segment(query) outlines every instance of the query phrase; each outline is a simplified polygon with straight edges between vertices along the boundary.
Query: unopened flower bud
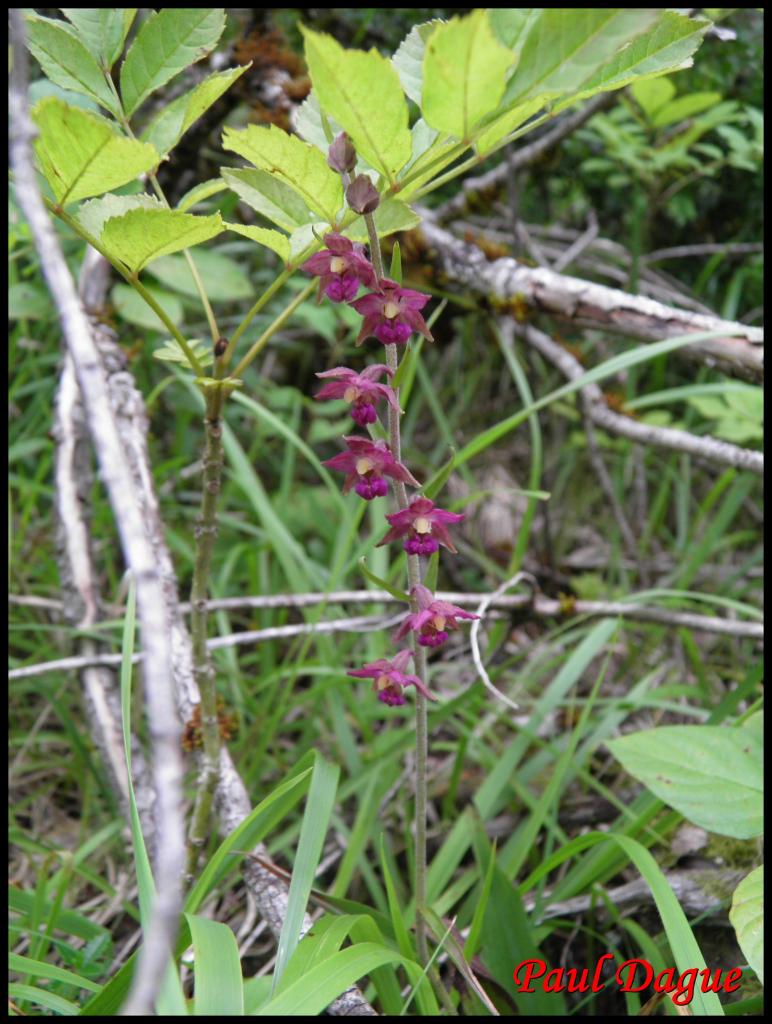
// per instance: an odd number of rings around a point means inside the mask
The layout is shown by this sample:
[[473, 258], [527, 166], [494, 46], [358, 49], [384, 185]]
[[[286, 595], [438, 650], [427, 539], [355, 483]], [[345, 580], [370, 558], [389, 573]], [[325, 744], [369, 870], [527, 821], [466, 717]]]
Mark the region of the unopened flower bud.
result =
[[351, 209], [360, 214], [370, 214], [379, 206], [380, 201], [379, 195], [368, 176], [361, 174], [354, 179], [346, 190], [346, 199]]
[[327, 162], [330, 167], [341, 174], [351, 172], [356, 165], [357, 155], [353, 145], [350, 139], [346, 133], [342, 132], [335, 139], [328, 149], [328, 155]]

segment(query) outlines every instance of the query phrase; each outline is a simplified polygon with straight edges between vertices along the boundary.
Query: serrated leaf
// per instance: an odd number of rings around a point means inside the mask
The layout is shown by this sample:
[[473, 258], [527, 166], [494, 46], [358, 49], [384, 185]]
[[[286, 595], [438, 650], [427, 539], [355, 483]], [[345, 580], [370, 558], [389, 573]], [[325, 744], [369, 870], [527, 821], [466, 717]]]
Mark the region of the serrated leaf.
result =
[[734, 892], [729, 917], [737, 935], [738, 943], [749, 964], [756, 973], [763, 985], [764, 979], [764, 933], [763, 929], [764, 907], [763, 899], [764, 893], [764, 865], [755, 869], [739, 883]]
[[196, 8], [165, 8], [151, 15], [141, 28], [130, 48], [121, 68], [120, 81], [121, 94], [126, 114], [130, 117], [149, 95], [189, 66], [207, 55], [215, 47], [225, 26], [224, 9]]
[[87, 9], [61, 8], [61, 10], [75, 28], [81, 41], [95, 59], [99, 66], [109, 70], [122, 52], [126, 37], [136, 14], [136, 9], [113, 9], [109, 8]]
[[159, 200], [152, 196], [146, 194], [131, 196], [122, 196], [109, 194], [97, 199], [91, 200], [81, 205], [77, 213], [77, 219], [86, 231], [96, 239], [100, 239], [104, 225], [109, 218], [121, 216], [133, 209], [145, 208], [161, 210], [165, 208]]
[[223, 135], [223, 148], [237, 153], [248, 160], [258, 168], [277, 176], [282, 182], [290, 186], [303, 200], [309, 209], [332, 224], [343, 203], [342, 179], [328, 165], [322, 152], [314, 146], [304, 142], [298, 137], [289, 135], [276, 126], [258, 127], [253, 125], [244, 130], [225, 129]]
[[[218, 251], [200, 248], [193, 251], [190, 255], [205, 285], [208, 298], [213, 302], [233, 302], [252, 297], [254, 288], [248, 276], [235, 261]], [[146, 268], [147, 272], [163, 283], [166, 287], [195, 298], [199, 294], [186, 258], [181, 255], [169, 255], [153, 261]]]
[[[119, 283], [114, 286], [111, 292], [111, 302], [117, 313], [123, 320], [137, 327], [168, 333], [168, 328], [139, 294], [129, 285]], [[179, 299], [172, 294], [160, 288], [151, 285], [147, 289], [174, 325], [179, 326], [183, 319], [183, 309]]]
[[399, 600], [410, 604], [410, 598], [408, 594], [393, 586], [368, 569], [366, 563], [364, 556], [359, 559], [359, 564], [360, 570], [367, 580], [375, 584], [378, 588], [386, 591]]
[[[374, 218], [376, 229], [380, 238], [397, 232], [410, 230], [420, 224], [421, 219], [406, 203], [393, 197], [386, 197], [375, 211]], [[366, 227], [362, 218], [358, 218], [351, 226], [344, 230], [343, 234], [355, 241], [366, 242], [369, 238]]]
[[112, 256], [122, 262], [132, 272], [138, 272], [150, 261], [164, 255], [194, 246], [214, 237], [225, 228], [219, 214], [204, 217], [163, 209], [134, 209], [121, 216], [110, 218], [104, 225], [101, 238], [102, 243]]
[[32, 119], [39, 131], [34, 147], [40, 167], [60, 205], [97, 195], [127, 183], [157, 164], [159, 156], [152, 146], [120, 136], [114, 132], [110, 123], [100, 116], [68, 105], [54, 96], [41, 101], [32, 112]]
[[598, 67], [594, 74], [583, 82], [580, 91], [554, 105], [555, 113], [579, 99], [589, 97], [598, 92], [619, 89], [637, 80], [653, 78], [690, 65], [692, 56], [711, 23], [703, 19], [695, 19], [665, 9], [655, 9], [658, 16], [657, 21], [624, 45], [620, 38], [620, 48]]
[[699, 826], [715, 833], [745, 839], [760, 835], [763, 829], [762, 818], [763, 788], [761, 739], [755, 729], [697, 725], [683, 726], [663, 726], [631, 734], [610, 741], [606, 744], [626, 770], [661, 799]]
[[400, 45], [392, 58], [392, 63], [398, 73], [402, 87], [407, 96], [420, 107], [422, 100], [423, 74], [423, 62], [426, 44], [429, 38], [437, 26], [443, 23], [441, 19], [433, 19], [413, 27]]
[[245, 65], [211, 75], [192, 89], [161, 109], [141, 135], [141, 139], [153, 145], [160, 154], [167, 154], [187, 131], [230, 87], [251, 65]]
[[258, 169], [234, 169], [222, 168], [221, 173], [223, 179], [234, 192], [251, 208], [284, 230], [290, 232], [316, 219], [303, 200], [294, 189], [266, 171]]
[[[295, 132], [301, 136], [303, 140], [316, 146], [321, 152], [325, 153], [329, 145], [324, 128], [323, 117], [316, 94], [312, 90], [303, 102], [292, 114], [292, 125]], [[330, 118], [326, 118], [334, 136], [343, 129]]]
[[367, 53], [357, 50], [346, 50], [331, 37], [302, 27], [305, 43], [305, 53], [315, 91], [322, 110], [337, 121], [350, 137], [356, 149], [369, 164], [393, 183], [399, 171], [411, 157], [411, 138], [408, 126], [408, 109], [397, 72], [390, 62], [373, 49]]
[[[543, 9], [528, 35], [518, 65], [507, 86], [502, 103], [508, 107], [543, 94], [558, 97], [571, 92], [577, 99], [581, 87], [589, 94], [611, 86], [599, 84], [601, 77], [604, 81], [622, 76], [621, 68], [614, 67], [617, 60], [626, 66], [625, 56], [634, 39], [653, 27], [664, 12], [656, 9], [558, 9]], [[598, 71], [599, 66], [614, 68], [602, 77]]]
[[26, 19], [27, 45], [49, 79], [63, 88], [86, 95], [111, 112], [117, 115], [118, 107], [115, 97], [108, 86], [103, 72], [96, 60], [80, 40], [74, 27], [65, 22], [59, 22], [27, 13]]
[[471, 14], [437, 26], [427, 42], [423, 68], [422, 114], [429, 125], [463, 140], [471, 140], [473, 130], [483, 118], [497, 107], [504, 93], [507, 71], [513, 61], [511, 53], [493, 36], [485, 9], [475, 9]]
[[262, 228], [250, 225], [241, 225], [236, 223], [226, 222], [224, 227], [269, 248], [277, 254], [285, 264], [289, 264], [290, 258], [290, 241], [288, 237], [280, 232], [272, 229]]

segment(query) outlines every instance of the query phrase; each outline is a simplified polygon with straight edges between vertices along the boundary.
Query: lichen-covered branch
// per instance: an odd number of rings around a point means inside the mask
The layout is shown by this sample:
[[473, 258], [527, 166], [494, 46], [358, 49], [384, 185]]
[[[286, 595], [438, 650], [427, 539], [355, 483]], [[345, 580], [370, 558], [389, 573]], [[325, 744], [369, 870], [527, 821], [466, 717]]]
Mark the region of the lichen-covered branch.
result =
[[527, 266], [512, 258], [502, 258], [490, 262], [478, 246], [460, 240], [431, 220], [431, 211], [423, 211], [424, 223], [414, 236], [423, 249], [423, 256], [436, 266], [443, 280], [480, 298], [499, 313], [546, 313], [577, 325], [597, 328], [649, 342], [701, 331], [724, 331], [723, 336], [697, 342], [678, 351], [678, 356], [697, 361], [731, 375], [757, 383], [763, 381], [763, 330], [666, 305], [660, 302], [546, 269]]

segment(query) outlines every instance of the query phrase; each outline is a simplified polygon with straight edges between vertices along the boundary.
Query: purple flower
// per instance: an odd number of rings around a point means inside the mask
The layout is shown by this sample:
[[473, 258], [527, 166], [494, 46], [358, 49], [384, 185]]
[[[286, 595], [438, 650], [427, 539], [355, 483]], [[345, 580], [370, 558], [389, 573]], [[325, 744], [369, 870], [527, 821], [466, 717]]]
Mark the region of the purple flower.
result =
[[421, 486], [405, 466], [395, 459], [386, 441], [372, 441], [363, 437], [353, 436], [344, 438], [348, 451], [341, 453], [322, 463], [329, 468], [343, 471], [347, 474], [343, 486], [343, 493], [347, 493], [353, 486], [359, 496], [367, 500], [386, 495], [388, 491], [387, 476], [415, 487]]
[[334, 302], [349, 302], [357, 293], [360, 283], [372, 288], [377, 281], [371, 264], [364, 255], [364, 246], [353, 243], [348, 239], [337, 233], [329, 233], [323, 237], [327, 248], [311, 256], [301, 267], [303, 271], [320, 277], [318, 297], [317, 301], [321, 301], [323, 293]]
[[377, 416], [375, 406], [379, 400], [386, 399], [398, 414], [401, 412], [395, 393], [391, 387], [377, 382], [376, 378], [383, 375], [393, 376], [393, 372], [386, 364], [375, 364], [368, 367], [360, 374], [348, 368], [338, 367], [315, 375], [320, 378], [339, 378], [325, 385], [315, 396], [317, 400], [326, 399], [342, 399], [351, 405], [351, 415], [355, 422], [361, 426], [376, 422]]
[[444, 643], [448, 636], [447, 630], [455, 630], [459, 628], [456, 619], [476, 619], [480, 616], [470, 613], [448, 602], [434, 599], [432, 592], [420, 583], [412, 588], [411, 594], [416, 600], [419, 608], [419, 612], [409, 614], [393, 636], [394, 643], [398, 642], [411, 630], [418, 634], [418, 643], [423, 646], [436, 647]]
[[393, 540], [406, 536], [403, 547], [410, 554], [429, 555], [438, 550], [440, 544], [455, 554], [456, 550], [453, 544], [445, 524], [458, 523], [466, 517], [462, 514], [455, 514], [436, 507], [432, 501], [424, 497], [416, 497], [406, 509], [385, 516], [391, 528], [377, 546], [381, 546]]
[[431, 296], [409, 289], [402, 289], [396, 282], [385, 278], [380, 281], [379, 290], [363, 296], [350, 304], [365, 318], [356, 342], [359, 346], [368, 336], [372, 335], [385, 344], [404, 344], [414, 330], [424, 335], [430, 341], [434, 340], [420, 312], [429, 300]]
[[362, 669], [348, 671], [349, 676], [360, 678], [374, 678], [373, 688], [379, 700], [390, 706], [404, 705], [406, 702], [403, 691], [407, 686], [412, 685], [429, 700], [438, 699], [431, 694], [417, 675], [403, 673], [413, 653], [410, 649], [403, 649], [391, 660], [382, 659], [366, 665]]

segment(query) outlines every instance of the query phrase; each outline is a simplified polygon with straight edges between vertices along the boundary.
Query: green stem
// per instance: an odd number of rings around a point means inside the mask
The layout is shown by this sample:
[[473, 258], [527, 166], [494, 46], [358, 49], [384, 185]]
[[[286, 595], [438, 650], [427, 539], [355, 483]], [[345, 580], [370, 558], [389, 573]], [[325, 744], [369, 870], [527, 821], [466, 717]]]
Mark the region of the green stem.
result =
[[217, 693], [215, 672], [207, 650], [208, 624], [207, 602], [213, 550], [217, 532], [217, 499], [220, 491], [223, 461], [221, 412], [224, 386], [213, 385], [205, 391], [205, 443], [203, 463], [203, 484], [200, 512], [195, 529], [196, 551], [191, 597], [191, 625], [194, 671], [200, 694], [201, 729], [203, 750], [202, 765], [189, 835], [186, 873], [188, 880], [192, 880], [200, 850], [206, 841], [212, 803], [219, 775], [220, 737], [217, 709]]
[[[283, 325], [291, 316], [302, 302], [308, 298], [316, 287], [316, 281], [311, 281], [274, 320], [271, 324], [255, 342], [233, 371], [232, 376], [238, 378], [251, 363], [270, 339]], [[235, 334], [232, 342], [238, 338]]]
[[[426, 839], [427, 797], [427, 783], [426, 772], [428, 752], [427, 700], [422, 694], [416, 691], [415, 868], [416, 939], [419, 963], [428, 963], [428, 951], [423, 911], [426, 905], [427, 844]], [[364, 217], [367, 226], [373, 264], [378, 280], [383, 278], [383, 263], [377, 231], [371, 213]], [[388, 426], [391, 452], [397, 461], [401, 461], [400, 413], [388, 404]], [[428, 686], [428, 669], [425, 649], [418, 642], [414, 633], [413, 641], [416, 675]], [[409, 591], [421, 582], [420, 555], [407, 555]], [[386, 345], [387, 366], [396, 374], [399, 364], [397, 345]], [[405, 484], [395, 480], [394, 485], [399, 507], [403, 511], [409, 504]], [[411, 594], [411, 609], [414, 614], [419, 611], [416, 600]], [[399, 406], [399, 389], [395, 394]]]
[[[197, 268], [188, 249], [184, 249], [183, 254], [187, 262], [204, 309], [209, 326], [213, 345], [218, 341], [220, 335], [212, 308]], [[128, 137], [137, 142], [137, 140], [129, 121], [125, 114], [121, 98], [118, 93], [109, 70], [105, 70], [105, 79], [116, 101], [119, 121]], [[167, 208], [172, 209], [158, 181], [155, 173], [151, 171], [148, 176], [156, 195]]]
[[194, 371], [199, 377], [205, 373], [203, 367], [184, 337], [165, 312], [135, 275], [130, 272], [116, 260], [111, 255], [78, 221], [44, 196], [44, 201], [48, 209], [80, 237], [84, 241], [102, 255], [124, 279], [144, 300], [156, 314], [181, 347]]
[[227, 348], [222, 358], [222, 366], [227, 368], [233, 356], [238, 341], [253, 319], [273, 296], [286, 282], [294, 271], [294, 268], [287, 268], [280, 274], [249, 310], [231, 337]]

